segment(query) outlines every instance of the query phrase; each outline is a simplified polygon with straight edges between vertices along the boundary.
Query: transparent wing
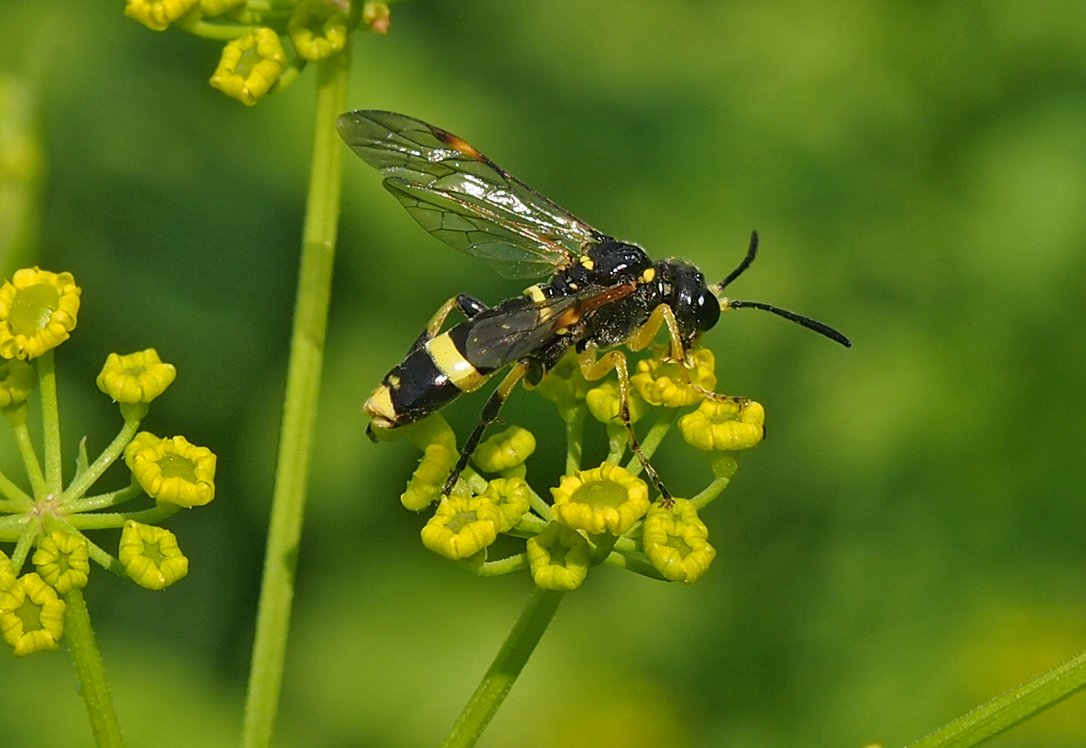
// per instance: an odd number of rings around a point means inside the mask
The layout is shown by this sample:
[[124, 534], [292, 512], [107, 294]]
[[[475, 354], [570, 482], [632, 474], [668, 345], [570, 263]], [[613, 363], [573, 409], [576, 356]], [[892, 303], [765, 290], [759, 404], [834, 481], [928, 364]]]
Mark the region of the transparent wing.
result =
[[637, 286], [633, 283], [606, 287], [592, 287], [574, 294], [556, 297], [480, 318], [473, 325], [466, 343], [466, 355], [476, 366], [487, 368], [499, 368], [531, 354], [544, 346], [563, 330], [571, 328], [593, 311], [633, 293]]
[[342, 139], [367, 163], [385, 174], [384, 184], [422, 227], [454, 248], [490, 261], [503, 276], [519, 278], [538, 277], [567, 266], [605, 236], [506, 172], [465, 141], [447, 131], [406, 115], [373, 110], [349, 112], [340, 116], [337, 125]]

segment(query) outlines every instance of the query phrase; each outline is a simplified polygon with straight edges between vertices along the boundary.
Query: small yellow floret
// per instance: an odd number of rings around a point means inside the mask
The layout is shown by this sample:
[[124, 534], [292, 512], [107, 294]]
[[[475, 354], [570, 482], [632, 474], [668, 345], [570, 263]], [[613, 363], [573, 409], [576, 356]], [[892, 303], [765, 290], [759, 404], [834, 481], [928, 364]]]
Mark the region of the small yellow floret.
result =
[[21, 577], [0, 594], [0, 634], [8, 645], [13, 648], [15, 655], [21, 657], [40, 651], [57, 649], [63, 633], [66, 604], [58, 598], [56, 591], [42, 580], [38, 574], [31, 572]]
[[288, 23], [288, 32], [299, 56], [310, 61], [320, 61], [340, 52], [345, 48], [348, 34], [347, 23], [347, 16], [334, 5], [326, 0], [303, 0], [296, 7]]
[[229, 42], [225, 47], [218, 67], [210, 80], [210, 85], [231, 97], [251, 106], [266, 94], [278, 80], [286, 64], [286, 57], [278, 36], [272, 29], [260, 28], [238, 39]]
[[445, 497], [432, 517], [422, 529], [421, 538], [424, 546], [453, 560], [465, 559], [481, 551], [496, 540], [502, 520], [502, 510], [488, 498], [481, 496], [472, 497], [455, 495]]
[[642, 544], [644, 552], [656, 569], [668, 580], [692, 583], [703, 575], [715, 557], [717, 551], [707, 542], [708, 530], [697, 514], [696, 507], [687, 499], [674, 499], [671, 506], [654, 505], [649, 511], [642, 525]]
[[191, 10], [198, 4], [199, 0], [128, 0], [125, 9], [125, 15], [135, 20], [152, 30], [161, 31], [167, 29], [170, 24], [183, 16]]
[[147, 432], [141, 432], [135, 436], [125, 449], [125, 461], [143, 490], [156, 501], [175, 504], [187, 508], [204, 505], [213, 500], [215, 491], [214, 480], [217, 458], [209, 449], [191, 444], [182, 436], [159, 438]]
[[54, 532], [42, 539], [32, 558], [33, 563], [44, 581], [64, 595], [74, 589], [81, 589], [86, 586], [90, 569], [88, 548], [85, 539], [71, 532]]
[[544, 589], [566, 591], [575, 589], [582, 584], [589, 570], [591, 559], [591, 550], [587, 541], [580, 533], [556, 522], [552, 522], [541, 532], [527, 541], [526, 548], [531, 574], [536, 585]]
[[704, 400], [697, 410], [682, 417], [679, 421], [679, 428], [685, 440], [694, 447], [707, 451], [732, 451], [746, 449], [757, 445], [764, 437], [765, 412], [758, 402], [739, 400]]
[[176, 369], [172, 364], [162, 363], [155, 348], [150, 348], [132, 354], [122, 355], [111, 353], [96, 380], [98, 388], [118, 403], [149, 403], [165, 391], [176, 377]]
[[688, 352], [684, 364], [654, 359], [642, 359], [637, 362], [637, 372], [630, 377], [631, 383], [648, 404], [675, 408], [689, 405], [703, 400], [705, 391], [712, 391], [716, 385], [715, 358], [710, 349], [700, 348]]
[[80, 301], [81, 289], [75, 285], [74, 277], [69, 272], [55, 273], [35, 268], [19, 269], [10, 280], [0, 287], [0, 357], [8, 359], [22, 359], [35, 358], [64, 342], [76, 325]]
[[600, 467], [579, 471], [572, 475], [563, 477], [558, 488], [552, 488], [554, 517], [560, 523], [572, 529], [583, 530], [592, 534], [609, 533], [613, 535], [621, 535], [630, 529], [649, 510], [650, 502], [647, 484], [618, 465], [604, 463]]
[[173, 533], [163, 528], [142, 524], [129, 520], [124, 525], [119, 546], [118, 557], [128, 576], [139, 585], [148, 589], [161, 590], [185, 577], [188, 572], [188, 560], [179, 548], [176, 537]]

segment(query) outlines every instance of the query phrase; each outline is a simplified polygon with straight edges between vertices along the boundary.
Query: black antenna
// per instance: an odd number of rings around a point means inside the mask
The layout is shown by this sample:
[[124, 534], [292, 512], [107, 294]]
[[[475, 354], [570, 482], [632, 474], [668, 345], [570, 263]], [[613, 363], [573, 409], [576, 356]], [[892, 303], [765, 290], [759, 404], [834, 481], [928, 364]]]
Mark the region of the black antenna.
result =
[[844, 335], [830, 326], [799, 314], [764, 303], [751, 301], [727, 300], [726, 309], [752, 308], [770, 312], [818, 333], [846, 347], [851, 347], [851, 341]]
[[[722, 310], [742, 308], [752, 308], [770, 312], [820, 334], [846, 347], [851, 347], [851, 341], [840, 332], [825, 324], [799, 314], [760, 302], [733, 300], [720, 296]], [[758, 248], [758, 236], [756, 231], [752, 231], [750, 243], [746, 255], [739, 265], [718, 284], [713, 287], [718, 293], [735, 280], [750, 267], [756, 257]]]
[[717, 285], [718, 289], [722, 290], [735, 280], [750, 267], [756, 257], [758, 246], [758, 236], [756, 231], [752, 231], [749, 247], [746, 255], [742, 262]]

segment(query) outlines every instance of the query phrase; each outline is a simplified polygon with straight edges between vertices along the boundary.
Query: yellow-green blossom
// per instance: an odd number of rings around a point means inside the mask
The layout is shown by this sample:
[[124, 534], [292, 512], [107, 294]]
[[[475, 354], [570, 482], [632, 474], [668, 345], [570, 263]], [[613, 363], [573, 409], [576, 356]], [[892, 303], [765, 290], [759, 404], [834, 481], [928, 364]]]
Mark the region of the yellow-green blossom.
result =
[[[586, 392], [585, 401], [589, 411], [594, 418], [604, 424], [615, 423], [621, 423], [620, 417], [621, 401], [618, 381], [609, 379]], [[647, 411], [647, 406], [644, 400], [635, 392], [631, 390], [629, 400], [629, 413], [631, 423], [635, 423], [643, 417]]]
[[613, 535], [621, 535], [630, 529], [649, 509], [650, 502], [647, 484], [618, 465], [604, 463], [600, 467], [579, 471], [573, 475], [563, 477], [558, 487], [551, 489], [554, 499], [553, 508], [555, 520], [570, 528], [583, 530], [592, 534], [609, 533]]
[[361, 18], [362, 24], [375, 33], [382, 34], [387, 34], [389, 30], [391, 21], [391, 10], [388, 4], [384, 2], [365, 2], [362, 9]]
[[490, 481], [481, 496], [493, 502], [501, 511], [502, 515], [498, 529], [498, 533], [504, 533], [516, 526], [528, 511], [530, 507], [530, 489], [528, 485], [521, 477], [499, 478]]
[[556, 522], [551, 522], [541, 533], [528, 539], [526, 546], [526, 551], [533, 580], [538, 587], [551, 590], [573, 590], [580, 586], [588, 573], [591, 559], [591, 550], [587, 541], [580, 533]]
[[654, 505], [649, 511], [642, 525], [642, 547], [653, 566], [668, 580], [692, 583], [705, 573], [717, 553], [707, 540], [708, 529], [698, 516], [695, 505], [685, 499], [674, 499], [671, 506]]
[[0, 286], [0, 357], [8, 359], [24, 359], [37, 357], [67, 340], [76, 323], [80, 302], [80, 288], [76, 286], [72, 274], [67, 272], [54, 273], [36, 268], [18, 269], [11, 280]]
[[179, 548], [176, 537], [173, 533], [163, 528], [141, 524], [129, 519], [123, 527], [119, 547], [118, 557], [128, 576], [139, 585], [148, 589], [160, 590], [175, 583], [188, 574], [188, 561]]
[[125, 448], [125, 460], [133, 475], [145, 492], [157, 501], [189, 508], [208, 504], [214, 497], [214, 478], [216, 466], [216, 456], [209, 449], [191, 444], [182, 436], [159, 438], [147, 432], [139, 432]]
[[700, 348], [688, 352], [684, 364], [654, 359], [642, 359], [637, 362], [637, 372], [631, 376], [631, 382], [643, 398], [651, 405], [675, 408], [693, 404], [703, 399], [705, 391], [712, 391], [716, 385], [715, 358], [710, 349]]
[[434, 515], [421, 530], [421, 538], [424, 545], [431, 550], [454, 560], [465, 559], [485, 548], [496, 540], [502, 520], [502, 510], [486, 496], [454, 496], [446, 496], [439, 505]]
[[334, 4], [325, 0], [302, 0], [296, 7], [288, 23], [288, 32], [299, 56], [310, 61], [320, 61], [340, 52], [345, 48], [348, 35], [346, 15]]
[[458, 460], [458, 453], [440, 441], [427, 445], [418, 465], [400, 498], [403, 506], [412, 511], [420, 511], [441, 498], [444, 483]]
[[479, 469], [486, 473], [498, 473], [522, 464], [536, 450], [536, 441], [534, 435], [528, 430], [518, 426], [514, 426], [495, 434], [480, 443], [472, 456], [472, 460]]
[[41, 577], [61, 594], [65, 594], [74, 589], [80, 589], [86, 586], [90, 569], [88, 549], [85, 539], [72, 533], [57, 531], [43, 538], [33, 556], [32, 561]]
[[277, 34], [269, 28], [261, 28], [226, 44], [218, 67], [210, 80], [212, 86], [248, 105], [253, 105], [266, 94], [278, 80], [286, 64], [286, 57]]
[[125, 15], [137, 21], [152, 30], [161, 31], [193, 9], [198, 4], [199, 0], [128, 0], [125, 9]]
[[36, 377], [34, 369], [28, 362], [18, 359], [0, 359], [0, 408], [5, 408], [25, 402], [33, 390], [36, 383]]
[[765, 416], [763, 407], [755, 401], [730, 400], [704, 400], [697, 409], [679, 419], [679, 427], [684, 439], [691, 445], [704, 451], [732, 451], [750, 448], [756, 445], [763, 439]]
[[38, 574], [31, 572], [21, 577], [0, 594], [0, 634], [8, 645], [13, 648], [15, 655], [21, 657], [40, 651], [57, 649], [59, 640], [63, 634], [65, 603], [59, 599], [56, 591], [42, 580]]
[[111, 353], [96, 380], [98, 388], [118, 403], [149, 403], [165, 391], [176, 377], [176, 369], [172, 364], [162, 363], [154, 347], [145, 350], [125, 355]]

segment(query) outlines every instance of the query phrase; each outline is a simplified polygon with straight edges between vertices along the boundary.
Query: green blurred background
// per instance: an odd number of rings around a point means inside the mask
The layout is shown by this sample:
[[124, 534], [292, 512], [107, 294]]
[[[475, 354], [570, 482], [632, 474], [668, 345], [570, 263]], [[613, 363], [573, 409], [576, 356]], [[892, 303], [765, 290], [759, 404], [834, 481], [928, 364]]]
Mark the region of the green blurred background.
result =
[[[482, 744], [492, 746], [901, 745], [1086, 645], [1086, 544], [1083, 293], [1086, 268], [1086, 5], [1079, 2], [820, 3], [786, 2], [405, 2], [395, 6], [391, 36], [357, 38], [349, 106], [403, 110], [459, 133], [526, 181], [603, 230], [643, 244], [654, 256], [683, 255], [718, 279], [741, 258], [751, 228], [761, 232], [763, 254], [732, 292], [797, 310], [842, 328], [856, 343], [850, 352], [767, 314], [736, 312], [710, 333], [724, 389], [765, 403], [771, 438], [745, 457], [730, 491], [704, 514], [719, 555], [709, 575], [690, 589], [603, 569], [567, 600]], [[72, 271], [85, 292], [78, 330], [58, 355], [67, 452], [86, 434], [92, 453], [109, 441], [120, 421], [92, 381], [107, 353], [154, 346], [180, 373], [145, 425], [159, 434], [181, 433], [219, 453], [218, 498], [170, 521], [192, 563], [188, 579], [158, 595], [98, 571], [86, 593], [130, 745], [231, 746], [238, 740], [269, 501], [310, 146], [314, 72], [250, 110], [208, 87], [220, 47], [178, 32], [153, 33], [122, 16], [122, 3], [7, 3], [0, 15], [0, 98], [7, 176], [34, 173], [33, 143], [18, 140], [20, 110], [40, 144], [40, 193], [24, 192], [40, 250], [19, 260]], [[425, 235], [380, 187], [377, 175], [345, 151], [345, 198], [311, 494], [305, 526], [277, 746], [402, 746], [433, 745], [443, 736], [530, 594], [526, 575], [480, 581], [418, 544], [420, 521], [396, 500], [417, 456], [407, 444], [371, 445], [359, 404], [445, 298], [461, 290], [494, 301], [520, 288]], [[91, 736], [64, 651], [20, 660], [0, 655], [0, 726], [6, 746], [89, 745]], [[1081, 746], [1086, 739], [1082, 696], [992, 743], [997, 746]], [[704, 480], [665, 456], [658, 467], [684, 491]], [[450, 413], [462, 434], [481, 404], [475, 398]], [[18, 475], [6, 433], [0, 463]]]

